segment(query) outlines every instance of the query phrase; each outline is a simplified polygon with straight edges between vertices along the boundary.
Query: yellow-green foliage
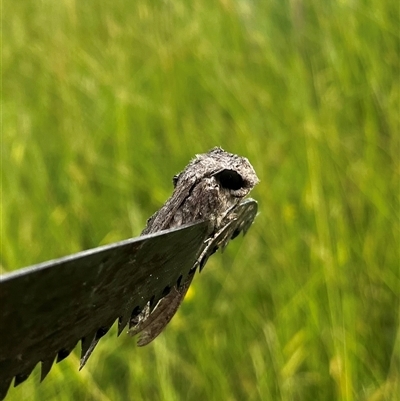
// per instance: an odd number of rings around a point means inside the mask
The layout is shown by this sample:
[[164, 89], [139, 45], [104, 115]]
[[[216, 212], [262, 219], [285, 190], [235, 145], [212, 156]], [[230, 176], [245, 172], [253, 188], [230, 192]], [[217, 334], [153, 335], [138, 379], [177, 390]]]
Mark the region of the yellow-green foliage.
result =
[[140, 350], [126, 334], [117, 339], [115, 327], [102, 341], [82, 373], [77, 371], [79, 350], [55, 367], [40, 386], [38, 368], [26, 383], [10, 391], [9, 400], [123, 401], [128, 400], [342, 400], [396, 400], [399, 383], [399, 141], [399, 7], [396, 0], [170, 0], [96, 1], [4, 1], [2, 26], [1, 269], [6, 271], [140, 234], [146, 220], [171, 194], [173, 175], [185, 166], [191, 157], [216, 145], [249, 158], [262, 181], [252, 194], [259, 202], [260, 214], [247, 236], [231, 243], [225, 253], [213, 256], [171, 325], [152, 345]]

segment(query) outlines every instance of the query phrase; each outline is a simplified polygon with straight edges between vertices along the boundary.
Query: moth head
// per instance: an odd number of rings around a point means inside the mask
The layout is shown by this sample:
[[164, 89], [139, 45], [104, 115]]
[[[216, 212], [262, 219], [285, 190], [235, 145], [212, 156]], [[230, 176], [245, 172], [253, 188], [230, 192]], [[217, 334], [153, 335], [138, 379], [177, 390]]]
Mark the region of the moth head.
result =
[[241, 175], [236, 171], [234, 170], [228, 169], [224, 169], [219, 172], [215, 174], [214, 175], [214, 176], [222, 187], [229, 190], [236, 191], [241, 189], [245, 187], [245, 182]]
[[193, 186], [205, 178], [213, 178], [221, 189], [228, 191], [234, 198], [243, 198], [250, 192], [259, 181], [254, 169], [247, 158], [236, 155], [225, 151], [219, 147], [215, 147], [206, 153], [197, 155], [182, 172], [173, 177], [173, 182], [175, 189], [180, 181], [189, 183]]
[[226, 168], [228, 169], [223, 169], [214, 174], [213, 175], [221, 188], [229, 191], [229, 193], [235, 197], [241, 198], [246, 196], [251, 190], [255, 186], [254, 180], [248, 178], [248, 176], [240, 174], [237, 170]]
[[243, 157], [227, 152], [217, 146], [216, 148], [211, 149], [208, 153], [204, 154], [213, 160], [213, 164], [214, 170], [212, 174], [215, 178], [222, 189], [228, 190], [231, 195], [238, 198], [242, 198], [248, 195], [251, 190], [258, 184], [259, 180], [254, 169], [247, 158]]

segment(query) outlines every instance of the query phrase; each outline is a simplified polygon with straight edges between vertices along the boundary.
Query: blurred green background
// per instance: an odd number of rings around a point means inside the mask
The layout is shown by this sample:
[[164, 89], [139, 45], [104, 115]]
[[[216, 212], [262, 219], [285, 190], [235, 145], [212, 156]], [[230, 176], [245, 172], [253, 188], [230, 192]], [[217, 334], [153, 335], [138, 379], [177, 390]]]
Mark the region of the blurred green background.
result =
[[298, 0], [153, 0], [80, 2], [75, 0], [3, 1], [2, 24], [1, 268], [3, 272], [140, 234], [148, 217], [163, 204], [172, 191], [172, 176], [184, 168], [190, 158], [217, 145], [249, 158], [262, 181], [251, 194], [259, 203], [260, 213], [248, 235], [231, 243], [225, 253], [213, 256], [166, 332], [148, 347], [138, 348], [126, 334], [117, 339], [115, 327], [100, 343], [83, 372], [78, 372], [79, 345], [71, 356], [55, 367], [40, 386], [38, 368], [26, 383], [10, 391], [8, 400], [81, 400], [90, 401], [146, 400], [398, 400], [400, 351], [399, 312], [400, 277], [399, 270], [399, 6], [396, 0], [356, 0], [326, 1]]

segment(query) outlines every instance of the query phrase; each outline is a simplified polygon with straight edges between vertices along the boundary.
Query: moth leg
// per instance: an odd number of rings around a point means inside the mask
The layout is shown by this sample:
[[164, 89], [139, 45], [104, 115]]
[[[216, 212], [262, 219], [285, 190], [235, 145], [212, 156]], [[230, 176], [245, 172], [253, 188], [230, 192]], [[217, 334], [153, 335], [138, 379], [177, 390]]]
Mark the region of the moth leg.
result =
[[223, 226], [220, 230], [215, 233], [213, 237], [206, 241], [205, 248], [201, 253], [192, 270], [196, 270], [198, 266], [200, 271], [202, 271], [209, 257], [214, 253], [220, 248], [225, 248], [232, 236], [236, 231], [231, 229], [234, 227], [235, 219]]
[[209, 239], [205, 242], [205, 246], [192, 270], [195, 270], [198, 266], [200, 271], [203, 269], [209, 257], [221, 247], [222, 252], [232, 238], [233, 239], [236, 237], [242, 232], [245, 234], [253, 222], [257, 214], [258, 207], [257, 202], [250, 198], [245, 200], [238, 205], [236, 205], [230, 208], [225, 212], [221, 221], [222, 227]]

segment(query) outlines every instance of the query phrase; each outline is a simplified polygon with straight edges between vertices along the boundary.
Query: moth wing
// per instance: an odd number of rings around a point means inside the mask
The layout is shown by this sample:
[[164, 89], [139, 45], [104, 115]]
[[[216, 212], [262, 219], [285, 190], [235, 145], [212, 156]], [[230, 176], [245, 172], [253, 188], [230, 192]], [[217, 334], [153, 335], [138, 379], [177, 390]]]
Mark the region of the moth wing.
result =
[[192, 281], [194, 276], [194, 272], [189, 274], [181, 288], [173, 287], [167, 295], [159, 301], [153, 311], [137, 324], [129, 330], [129, 334], [133, 336], [140, 333], [139, 339], [137, 343], [138, 346], [145, 346], [155, 339], [164, 329], [176, 313], [183, 300]]
[[[173, 194], [163, 206], [163, 207], [154, 214], [148, 219], [146, 228], [142, 231], [141, 235], [147, 234], [154, 233], [167, 228], [171, 228], [170, 225], [171, 220], [175, 215], [177, 210], [182, 204], [189, 195], [192, 189], [200, 179], [195, 174], [191, 174], [193, 175], [188, 176], [184, 183], [178, 187], [175, 186], [175, 189]], [[179, 174], [182, 175], [183, 173]]]

